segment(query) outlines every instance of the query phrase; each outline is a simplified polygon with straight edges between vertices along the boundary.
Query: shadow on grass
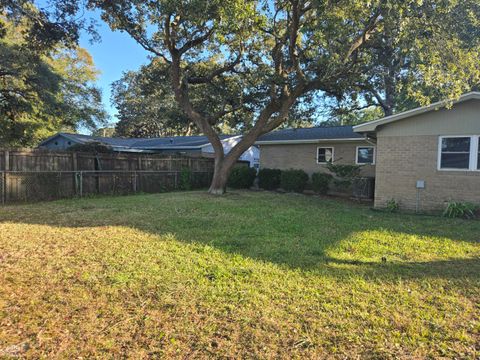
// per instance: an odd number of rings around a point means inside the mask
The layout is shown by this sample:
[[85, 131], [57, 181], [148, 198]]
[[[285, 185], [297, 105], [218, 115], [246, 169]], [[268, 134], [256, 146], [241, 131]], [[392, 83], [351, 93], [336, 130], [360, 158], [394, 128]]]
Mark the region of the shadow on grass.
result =
[[[383, 278], [412, 278], [433, 277], [451, 279], [463, 278], [480, 279], [480, 258], [471, 258], [468, 253], [475, 253], [480, 239], [480, 222], [444, 219], [428, 216], [400, 215], [369, 211], [368, 207], [346, 202], [294, 195], [240, 192], [219, 198], [196, 192], [63, 201], [23, 206], [13, 206], [0, 209], [0, 221], [68, 227], [126, 226], [156, 235], [173, 234], [180, 242], [210, 245], [226, 253], [239, 254], [245, 257], [305, 271], [317, 271], [334, 276], [347, 276], [353, 274]], [[402, 257], [408, 249], [410, 256]], [[430, 251], [440, 255], [429, 256]]]

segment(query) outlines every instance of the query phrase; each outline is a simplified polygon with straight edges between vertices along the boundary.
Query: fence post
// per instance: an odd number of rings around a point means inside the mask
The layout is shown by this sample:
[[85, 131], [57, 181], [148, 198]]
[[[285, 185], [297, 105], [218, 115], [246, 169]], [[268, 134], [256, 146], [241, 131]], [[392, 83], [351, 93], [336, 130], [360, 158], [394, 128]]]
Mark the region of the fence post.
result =
[[137, 191], [137, 172], [135, 171], [133, 175], [133, 190], [135, 194]]
[[4, 155], [5, 159], [4, 164], [4, 169], [5, 171], [9, 171], [10, 169], [10, 152], [7, 150], [5, 150]]
[[174, 190], [177, 190], [178, 186], [178, 171], [175, 171], [174, 174]]
[[3, 206], [6, 202], [6, 172], [2, 172], [1, 174], [2, 188], [2, 204]]
[[4, 163], [4, 171], [2, 179], [3, 183], [2, 190], [2, 202], [4, 205], [7, 201], [7, 196], [8, 192], [7, 190], [8, 172], [10, 169], [10, 152], [7, 150], [5, 150], [4, 155], [5, 156]]
[[84, 172], [80, 171], [79, 182], [80, 183], [79, 186], [80, 197], [83, 197], [83, 173]]

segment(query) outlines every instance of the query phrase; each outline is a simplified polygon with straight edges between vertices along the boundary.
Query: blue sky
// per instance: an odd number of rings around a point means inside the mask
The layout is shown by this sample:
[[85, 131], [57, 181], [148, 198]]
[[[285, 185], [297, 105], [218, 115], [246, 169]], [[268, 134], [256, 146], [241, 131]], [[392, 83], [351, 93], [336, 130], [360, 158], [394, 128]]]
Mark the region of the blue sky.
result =
[[100, 19], [98, 12], [89, 12], [86, 16], [95, 18], [99, 25], [97, 30], [101, 37], [101, 41], [90, 44], [90, 35], [83, 33], [80, 39], [80, 46], [86, 48], [92, 56], [96, 66], [101, 72], [97, 84], [102, 89], [103, 95], [103, 100], [106, 109], [111, 116], [110, 122], [115, 122], [116, 109], [110, 105], [110, 97], [111, 83], [119, 79], [124, 71], [132, 70], [136, 70], [143, 64], [148, 63], [148, 53], [127, 34], [116, 31], [111, 31], [108, 25]]

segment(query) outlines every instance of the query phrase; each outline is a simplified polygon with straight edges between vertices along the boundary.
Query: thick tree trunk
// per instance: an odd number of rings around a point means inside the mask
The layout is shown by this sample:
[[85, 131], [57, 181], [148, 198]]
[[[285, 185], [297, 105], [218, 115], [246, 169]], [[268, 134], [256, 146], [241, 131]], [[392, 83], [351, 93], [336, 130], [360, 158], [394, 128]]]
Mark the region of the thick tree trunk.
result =
[[237, 160], [237, 159], [229, 157], [225, 158], [216, 158], [215, 161], [214, 173], [210, 187], [208, 192], [213, 195], [222, 195], [226, 193], [227, 183], [228, 178], [231, 171]]

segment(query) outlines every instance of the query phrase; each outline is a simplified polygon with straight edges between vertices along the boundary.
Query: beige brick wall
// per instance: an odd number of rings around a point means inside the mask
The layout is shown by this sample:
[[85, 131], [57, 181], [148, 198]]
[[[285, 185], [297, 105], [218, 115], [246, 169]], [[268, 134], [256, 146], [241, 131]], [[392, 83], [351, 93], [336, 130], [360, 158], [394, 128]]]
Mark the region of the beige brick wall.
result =
[[[354, 142], [329, 142], [313, 144], [297, 144], [265, 145], [260, 145], [260, 168], [271, 168], [284, 170], [291, 169], [301, 169], [305, 171], [310, 175], [315, 172], [329, 172], [325, 165], [317, 164], [317, 147], [334, 147], [334, 161], [339, 163], [348, 164], [355, 164], [356, 146], [370, 146], [372, 145], [363, 141]], [[375, 166], [369, 165], [362, 166], [362, 175], [367, 176], [375, 176]]]
[[420, 196], [419, 207], [420, 211], [433, 211], [443, 209], [447, 201], [467, 201], [480, 204], [480, 172], [454, 171], [437, 171], [438, 151], [438, 135], [412, 136], [384, 136], [380, 133], [377, 142], [376, 182], [375, 199], [375, 207], [381, 208], [385, 206], [387, 201], [393, 198], [400, 203], [400, 208], [407, 210], [416, 210], [416, 196], [417, 192], [416, 185], [416, 180], [425, 180], [425, 189], [420, 190]]

